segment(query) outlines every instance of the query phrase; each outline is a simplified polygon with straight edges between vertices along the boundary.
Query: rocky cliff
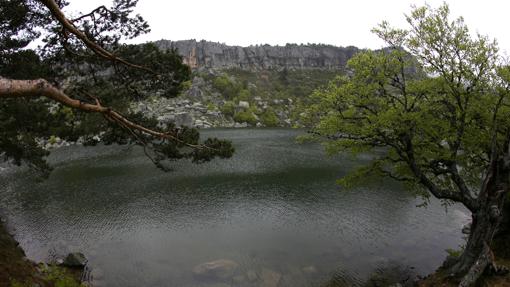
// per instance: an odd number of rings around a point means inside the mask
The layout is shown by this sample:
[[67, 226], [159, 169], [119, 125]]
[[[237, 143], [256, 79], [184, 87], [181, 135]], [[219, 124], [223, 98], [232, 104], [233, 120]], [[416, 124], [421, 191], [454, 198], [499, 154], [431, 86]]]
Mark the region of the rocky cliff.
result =
[[245, 47], [237, 46], [230, 46], [223, 44], [214, 42], [190, 40], [178, 41], [161, 40], [154, 43], [162, 49], [177, 49], [186, 64], [195, 69], [206, 68], [221, 69], [238, 68], [248, 70], [281, 69], [316, 69], [343, 70], [347, 62], [359, 49], [355, 47], [338, 47], [326, 45], [315, 45], [317, 44], [306, 45], [288, 44], [284, 46], [277, 46], [261, 45]]
[[200, 128], [221, 127], [244, 127], [248, 126], [267, 127], [281, 126], [286, 127], [301, 127], [300, 116], [302, 110], [309, 102], [308, 96], [316, 89], [325, 85], [336, 76], [344, 73], [347, 61], [360, 50], [355, 47], [338, 47], [314, 44], [306, 45], [288, 44], [284, 46], [275, 46], [263, 45], [244, 47], [227, 45], [213, 42], [192, 40], [178, 41], [161, 40], [154, 43], [161, 49], [176, 49], [187, 65], [194, 69], [194, 77], [180, 97], [172, 99], [157, 97], [133, 104], [132, 109], [158, 119], [162, 125], [173, 124]]

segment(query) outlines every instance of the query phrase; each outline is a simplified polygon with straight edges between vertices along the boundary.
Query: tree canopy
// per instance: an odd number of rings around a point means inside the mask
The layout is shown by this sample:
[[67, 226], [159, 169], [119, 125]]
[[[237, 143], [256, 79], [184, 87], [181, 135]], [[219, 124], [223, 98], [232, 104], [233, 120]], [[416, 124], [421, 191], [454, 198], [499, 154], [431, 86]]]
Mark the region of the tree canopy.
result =
[[[126, 39], [131, 39], [150, 31], [148, 23], [139, 15], [132, 15], [138, 0], [114, 0], [111, 7], [101, 6], [70, 19], [63, 11], [69, 2], [61, 0], [5, 0], [0, 7], [0, 112], [0, 155], [4, 160], [19, 165], [24, 163], [46, 175], [51, 170], [46, 161], [48, 152], [40, 142], [54, 135], [69, 141], [83, 140], [86, 144], [96, 144], [99, 135], [104, 144], [135, 144], [143, 146], [148, 157], [160, 168], [169, 170], [164, 161], [187, 158], [195, 162], [203, 162], [218, 157], [230, 157], [234, 151], [230, 142], [213, 138], [201, 142], [197, 129], [158, 124], [158, 120], [131, 112], [130, 103], [150, 96], [177, 97], [191, 76], [190, 68], [182, 63], [182, 59], [175, 50], [162, 51], [152, 44], [128, 45], [121, 42]], [[42, 38], [42, 45], [33, 50], [26, 47]]]
[[488, 267], [497, 270], [490, 258], [490, 243], [500, 220], [504, 197], [508, 194], [510, 123], [509, 68], [501, 63], [497, 43], [484, 36], [472, 37], [462, 18], [450, 20], [449, 7], [445, 4], [436, 9], [427, 6], [414, 8], [407, 17], [408, 27], [404, 29], [393, 28], [385, 21], [372, 31], [387, 43], [388, 47], [378, 51], [364, 51], [353, 57], [348, 64], [350, 75], [338, 78], [326, 88], [316, 91], [313, 96], [315, 103], [307, 112], [307, 120], [312, 126], [313, 137], [323, 141], [331, 152], [348, 152], [355, 154], [377, 150], [377, 157], [367, 165], [359, 168], [340, 180], [343, 185], [350, 186], [363, 182], [367, 176], [382, 175], [409, 184], [414, 192], [425, 197], [432, 195], [446, 203], [460, 202], [473, 213], [473, 222], [470, 236], [463, 254], [449, 271], [461, 278], [460, 286], [469, 286]]

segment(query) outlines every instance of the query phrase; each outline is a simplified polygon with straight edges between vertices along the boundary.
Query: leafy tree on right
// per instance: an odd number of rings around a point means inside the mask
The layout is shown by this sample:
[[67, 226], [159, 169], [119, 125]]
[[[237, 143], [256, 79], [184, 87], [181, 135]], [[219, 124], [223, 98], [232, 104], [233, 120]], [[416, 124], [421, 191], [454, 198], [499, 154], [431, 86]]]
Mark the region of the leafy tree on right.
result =
[[427, 197], [431, 195], [448, 204], [455, 202], [463, 204], [472, 214], [471, 231], [462, 255], [446, 266], [447, 272], [459, 279], [459, 286], [470, 286], [485, 272], [502, 273], [503, 269], [496, 266], [490, 245], [503, 217], [504, 200], [509, 194], [510, 174], [510, 68], [502, 64], [496, 42], [479, 35], [472, 37], [462, 18], [451, 20], [448, 6], [444, 4], [436, 9], [427, 6], [414, 8], [407, 17], [408, 29], [397, 29], [384, 22], [372, 31], [387, 43], [388, 48], [378, 51], [363, 51], [348, 61], [349, 75], [338, 78], [326, 88], [315, 92], [313, 96], [315, 102], [307, 111], [306, 118], [312, 126], [311, 135], [323, 141], [331, 152], [349, 152], [355, 154], [378, 149], [377, 157], [368, 165], [361, 167], [340, 180], [343, 185], [359, 184], [369, 175], [382, 175], [408, 183], [417, 194]]

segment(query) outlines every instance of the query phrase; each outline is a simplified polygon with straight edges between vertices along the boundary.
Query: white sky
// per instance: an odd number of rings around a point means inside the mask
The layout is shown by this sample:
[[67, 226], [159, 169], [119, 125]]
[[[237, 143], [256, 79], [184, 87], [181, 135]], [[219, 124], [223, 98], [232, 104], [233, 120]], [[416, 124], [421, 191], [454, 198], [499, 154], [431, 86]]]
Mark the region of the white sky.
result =
[[[330, 0], [259, 0], [253, 1], [231, 0], [139, 0], [137, 10], [151, 25], [152, 33], [136, 38], [135, 43], [163, 39], [175, 40], [202, 39], [234, 45], [246, 46], [252, 44], [260, 44], [283, 45], [287, 43], [320, 43], [347, 46], [351, 45], [363, 48], [381, 48], [383, 44], [370, 30], [383, 20], [389, 21], [392, 26], [405, 27], [404, 14], [409, 13], [412, 4], [421, 5], [428, 3], [434, 8], [447, 1], [454, 17], [463, 16], [472, 33], [478, 32], [498, 40], [501, 51], [510, 51], [509, 15], [510, 7], [510, 0], [427, 0]], [[88, 11], [100, 4], [111, 3], [111, 1], [89, 0], [71, 0], [71, 6], [65, 11]]]

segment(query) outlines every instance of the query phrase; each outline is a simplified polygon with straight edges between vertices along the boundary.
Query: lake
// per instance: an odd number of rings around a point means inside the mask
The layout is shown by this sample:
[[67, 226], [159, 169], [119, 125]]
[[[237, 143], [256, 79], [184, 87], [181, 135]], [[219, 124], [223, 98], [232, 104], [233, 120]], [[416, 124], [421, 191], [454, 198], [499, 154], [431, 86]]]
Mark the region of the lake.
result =
[[[165, 173], [157, 169], [138, 147], [99, 146], [88, 148], [75, 146], [57, 149], [50, 158], [55, 169], [47, 181], [36, 181], [28, 171], [19, 168], [5, 169], [0, 172], [0, 209], [11, 227], [15, 227], [15, 236], [30, 258], [37, 261], [53, 260], [75, 251], [83, 252], [89, 260], [92, 282], [98, 286], [270, 286], [265, 277], [270, 276], [280, 286], [329, 286], [331, 282], [359, 285], [371, 275], [391, 266], [424, 275], [435, 270], [446, 256], [446, 248], [458, 248], [464, 241], [460, 228], [468, 221], [468, 212], [460, 206], [443, 207], [437, 200], [431, 200], [427, 207], [416, 207], [424, 200], [415, 198], [398, 183], [380, 180], [350, 191], [342, 190], [334, 181], [354, 167], [368, 160], [369, 156], [356, 159], [345, 156], [327, 157], [319, 143], [298, 144], [294, 139], [304, 131], [287, 129], [218, 129], [202, 131], [202, 135], [231, 139], [236, 147], [234, 158], [197, 165], [186, 162], [172, 162], [174, 171]], [[222, 259], [237, 263], [233, 275], [222, 278], [197, 276], [193, 271], [199, 264]]]

